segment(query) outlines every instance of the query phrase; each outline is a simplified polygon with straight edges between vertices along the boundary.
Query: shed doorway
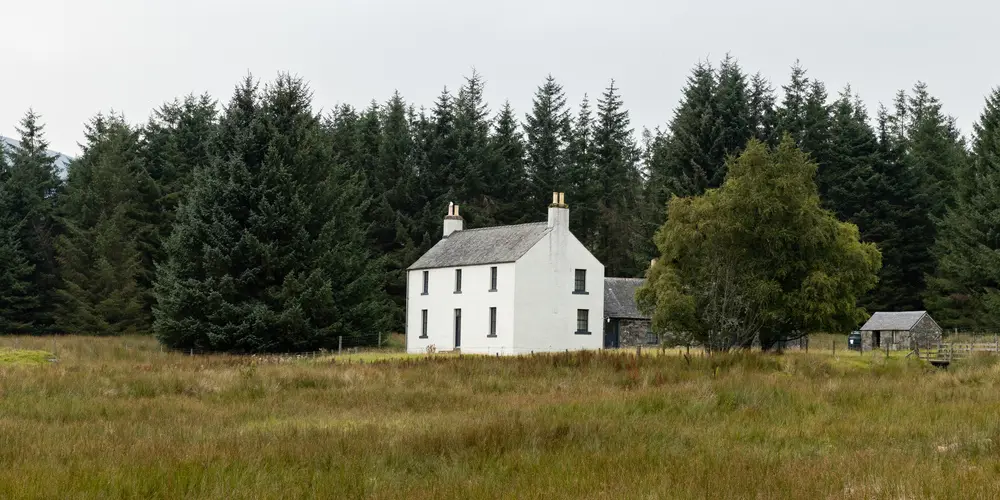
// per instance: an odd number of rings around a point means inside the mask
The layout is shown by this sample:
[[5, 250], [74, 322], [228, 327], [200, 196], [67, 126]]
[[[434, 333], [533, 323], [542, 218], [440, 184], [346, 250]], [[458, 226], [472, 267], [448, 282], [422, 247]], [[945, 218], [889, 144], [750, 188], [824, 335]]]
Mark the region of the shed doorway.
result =
[[874, 331], [872, 334], [872, 344], [873, 348], [880, 348], [881, 346], [881, 332], [879, 331]]
[[620, 344], [620, 319], [609, 319], [606, 324], [604, 335], [604, 348], [618, 348]]

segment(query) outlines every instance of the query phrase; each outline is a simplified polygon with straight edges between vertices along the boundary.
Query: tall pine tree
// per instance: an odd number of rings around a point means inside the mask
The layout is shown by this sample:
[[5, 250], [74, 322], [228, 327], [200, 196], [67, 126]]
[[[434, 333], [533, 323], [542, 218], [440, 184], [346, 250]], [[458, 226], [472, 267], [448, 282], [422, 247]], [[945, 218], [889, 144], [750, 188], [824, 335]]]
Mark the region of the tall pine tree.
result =
[[552, 192], [566, 192], [569, 187], [567, 179], [567, 148], [571, 139], [571, 120], [566, 105], [566, 99], [562, 86], [556, 82], [553, 76], [549, 74], [544, 84], [537, 88], [533, 101], [532, 113], [526, 116], [525, 128], [526, 136], [527, 169], [530, 182], [528, 195], [531, 202], [531, 214], [541, 214], [551, 201]]
[[6, 181], [10, 176], [6, 147], [0, 140], [0, 333], [9, 333], [29, 330], [33, 326], [25, 320], [31, 318], [33, 310], [38, 306], [38, 297], [35, 293], [31, 281], [33, 266], [28, 260], [21, 246], [21, 236], [23, 221], [13, 211], [13, 197], [8, 190]]
[[171, 347], [245, 352], [309, 350], [334, 347], [341, 335], [349, 345], [372, 341], [387, 324], [382, 261], [369, 255], [362, 213], [366, 208], [362, 178], [334, 162], [328, 136], [311, 108], [311, 93], [302, 81], [282, 75], [261, 94], [255, 82], [249, 77], [238, 87], [222, 119], [217, 160], [197, 172], [188, 198], [181, 206], [176, 227], [166, 245], [168, 260], [158, 268], [154, 327], [161, 340]]
[[985, 108], [973, 129], [972, 162], [956, 184], [954, 204], [946, 208], [946, 212], [938, 225], [938, 236], [933, 249], [938, 265], [935, 275], [929, 279], [929, 290], [926, 303], [942, 326], [987, 331], [1000, 331], [1000, 89], [995, 89], [986, 100]]
[[56, 273], [55, 240], [59, 233], [55, 210], [61, 184], [54, 157], [48, 153], [48, 144], [44, 137], [44, 128], [38, 115], [30, 109], [22, 119], [18, 128], [20, 139], [16, 147], [12, 148], [6, 176], [1, 176], [7, 199], [7, 217], [16, 222], [18, 244], [32, 269], [29, 284], [30, 294], [36, 298], [35, 308], [25, 309], [13, 321], [21, 325], [31, 325], [30, 331], [47, 332], [52, 330], [54, 322], [54, 307], [59, 280]]
[[594, 245], [594, 256], [604, 264], [606, 276], [639, 276], [646, 267], [639, 264], [645, 256], [640, 257], [638, 250], [642, 243], [639, 238], [642, 234], [638, 201], [641, 190], [641, 180], [638, 168], [639, 153], [633, 137], [628, 111], [624, 106], [613, 80], [598, 101], [598, 112], [593, 141], [595, 176], [599, 198], [598, 206], [597, 235]]
[[108, 335], [147, 331], [150, 320], [146, 306], [146, 291], [142, 285], [143, 269], [141, 243], [151, 232], [143, 205], [148, 198], [145, 191], [149, 181], [138, 152], [138, 133], [119, 115], [98, 115], [88, 124], [82, 156], [69, 165], [66, 194], [61, 204], [65, 233], [58, 238], [56, 247], [62, 284], [57, 313], [58, 326], [65, 332]]

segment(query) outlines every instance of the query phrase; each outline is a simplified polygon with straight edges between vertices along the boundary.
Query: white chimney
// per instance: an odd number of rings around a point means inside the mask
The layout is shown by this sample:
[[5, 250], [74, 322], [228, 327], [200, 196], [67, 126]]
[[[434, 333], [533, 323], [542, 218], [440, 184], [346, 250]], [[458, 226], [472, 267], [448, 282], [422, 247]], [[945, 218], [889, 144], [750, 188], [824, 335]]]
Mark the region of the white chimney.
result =
[[554, 192], [552, 202], [549, 206], [548, 211], [548, 227], [553, 227], [568, 230], [569, 224], [569, 208], [565, 201], [565, 193], [558, 192]]
[[449, 202], [448, 215], [444, 218], [443, 231], [443, 237], [447, 238], [452, 232], [464, 230], [464, 219], [459, 214], [459, 206], [454, 204], [453, 202]]

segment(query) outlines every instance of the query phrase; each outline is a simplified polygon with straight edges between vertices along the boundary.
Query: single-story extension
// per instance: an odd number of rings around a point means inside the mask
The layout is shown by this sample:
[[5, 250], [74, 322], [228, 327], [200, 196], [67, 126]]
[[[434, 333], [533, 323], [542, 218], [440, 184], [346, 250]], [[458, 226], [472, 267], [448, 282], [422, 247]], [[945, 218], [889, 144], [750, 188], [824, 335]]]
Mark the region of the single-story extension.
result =
[[904, 350], [919, 348], [928, 348], [940, 342], [942, 338], [942, 329], [931, 317], [926, 311], [908, 311], [904, 312], [876, 312], [860, 329], [862, 350], [867, 351], [875, 349]]
[[604, 333], [604, 348], [620, 348], [654, 345], [659, 345], [661, 340], [651, 331], [651, 318], [639, 311], [635, 297], [636, 290], [646, 281], [640, 278], [604, 278], [605, 285], [604, 298], [604, 314], [605, 318]]

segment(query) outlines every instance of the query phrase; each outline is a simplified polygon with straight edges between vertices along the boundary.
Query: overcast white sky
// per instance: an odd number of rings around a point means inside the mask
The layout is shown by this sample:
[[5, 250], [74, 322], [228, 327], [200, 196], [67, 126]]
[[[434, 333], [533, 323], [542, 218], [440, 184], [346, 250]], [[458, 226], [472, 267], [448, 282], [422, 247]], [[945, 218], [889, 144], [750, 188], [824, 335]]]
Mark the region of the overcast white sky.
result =
[[521, 115], [529, 109], [532, 93], [550, 71], [564, 86], [574, 107], [586, 91], [595, 99], [611, 78], [617, 79], [636, 130], [667, 123], [689, 70], [701, 58], [716, 61], [730, 51], [748, 72], [762, 71], [778, 87], [786, 81], [789, 66], [799, 58], [812, 76], [825, 80], [832, 94], [849, 82], [873, 108], [880, 100], [888, 103], [896, 90], [924, 79], [966, 132], [978, 115], [985, 95], [1000, 82], [1000, 65], [996, 65], [1000, 33], [994, 26], [1000, 6], [985, 0], [845, 0], [822, 2], [799, 0], [631, 0], [605, 1], [495, 0], [488, 2], [449, 0], [169, 0], [1, 0], [0, 35], [3, 58], [0, 83], [0, 135], [13, 135], [16, 122], [29, 106], [43, 115], [52, 148], [76, 155], [85, 120], [100, 111], [121, 110], [131, 122], [144, 122], [153, 108], [176, 96], [207, 91], [225, 103], [238, 80], [249, 72], [267, 81], [283, 70], [306, 78], [315, 92], [315, 107], [328, 109], [341, 102], [363, 106], [373, 98], [383, 101], [397, 88], [408, 101], [429, 106], [445, 84], [454, 89], [474, 66], [488, 81], [487, 96], [494, 112], [508, 97]]

